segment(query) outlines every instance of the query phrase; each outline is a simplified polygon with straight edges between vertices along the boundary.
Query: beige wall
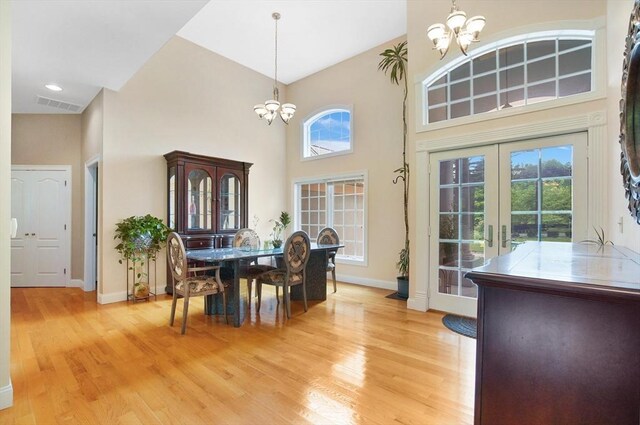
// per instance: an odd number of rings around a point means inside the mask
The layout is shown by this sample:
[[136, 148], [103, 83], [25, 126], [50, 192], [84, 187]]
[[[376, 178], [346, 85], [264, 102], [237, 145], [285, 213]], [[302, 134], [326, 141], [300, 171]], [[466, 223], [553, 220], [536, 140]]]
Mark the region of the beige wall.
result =
[[101, 90], [84, 110], [81, 117], [81, 157], [83, 164], [100, 156], [102, 152], [104, 122], [104, 112], [103, 108], [104, 98], [104, 90]]
[[619, 142], [620, 127], [619, 114], [619, 103], [621, 95], [622, 61], [628, 27], [629, 16], [633, 8], [634, 0], [607, 0], [608, 75], [607, 83], [608, 97], [608, 138], [610, 142], [609, 159], [609, 186], [608, 201], [609, 209], [608, 238], [612, 239], [616, 244], [626, 246], [640, 253], [640, 226], [635, 221], [628, 210], [628, 202], [625, 197], [620, 170], [620, 158], [621, 148]]
[[[297, 105], [296, 116], [287, 129], [287, 166], [288, 208], [293, 214], [293, 180], [312, 177], [325, 177], [342, 173], [366, 171], [368, 175], [367, 202], [367, 238], [368, 264], [364, 266], [340, 264], [337, 272], [341, 280], [383, 287], [395, 288], [397, 254], [404, 245], [403, 203], [402, 186], [393, 184], [394, 170], [402, 166], [402, 88], [390, 82], [389, 77], [377, 69], [380, 58], [379, 53], [403, 39], [396, 39], [377, 47], [294, 83], [288, 86], [289, 99]], [[322, 109], [334, 105], [348, 105], [352, 107], [352, 127], [354, 151], [350, 154], [307, 161], [300, 161], [301, 137], [304, 120]]]
[[14, 114], [12, 124], [12, 153], [11, 157], [13, 165], [71, 165], [72, 170], [71, 195], [72, 203], [71, 208], [72, 214], [71, 237], [71, 279], [83, 279], [84, 247], [84, 218], [82, 214], [83, 208], [82, 177], [84, 173], [81, 160], [81, 116], [76, 114]]
[[[263, 238], [269, 233], [268, 219], [276, 217], [287, 205], [285, 194], [285, 136], [282, 122], [275, 122], [270, 126], [259, 120], [253, 111], [253, 106], [269, 97], [272, 91], [271, 79], [204, 49], [181, 38], [174, 37], [144, 65], [142, 69], [117, 93], [104, 90], [104, 130], [102, 171], [103, 229], [100, 235], [103, 272], [101, 303], [123, 299], [126, 288], [125, 267], [119, 265], [113, 235], [116, 222], [128, 216], [148, 213], [166, 219], [166, 163], [162, 155], [175, 149], [254, 163], [249, 176], [249, 225], [256, 214], [260, 220], [258, 231]], [[164, 286], [164, 257], [160, 257], [157, 283], [160, 288]], [[286, 89], [281, 90], [281, 101], [286, 99]]]
[[[97, 233], [101, 235], [102, 223], [102, 167], [101, 163], [104, 127], [104, 90], [101, 90], [95, 97], [82, 113], [81, 138], [82, 176], [82, 192], [83, 198], [82, 205], [83, 209], [82, 213], [83, 221], [82, 225], [84, 230], [86, 223], [84, 222], [86, 201], [85, 196], [86, 192], [85, 181], [85, 171], [87, 163], [97, 161], [98, 171], [98, 218]], [[102, 271], [102, 263], [98, 260], [96, 281], [98, 282], [98, 292], [101, 293]], [[97, 258], [101, 258], [102, 245], [97, 246]], [[86, 282], [84, 287], [90, 287]]]
[[9, 226], [11, 206], [11, 77], [11, 2], [5, 1], [0, 1], [0, 410], [9, 407], [13, 404], [13, 393], [10, 375], [10, 312], [11, 298], [10, 285], [10, 241]]

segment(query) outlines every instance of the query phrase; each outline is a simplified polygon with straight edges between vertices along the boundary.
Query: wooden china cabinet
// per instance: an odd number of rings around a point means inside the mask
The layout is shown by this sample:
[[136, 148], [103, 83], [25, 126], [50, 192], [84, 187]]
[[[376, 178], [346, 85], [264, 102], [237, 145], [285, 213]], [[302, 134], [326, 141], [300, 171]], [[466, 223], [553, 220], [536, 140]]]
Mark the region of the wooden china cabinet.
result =
[[[230, 247], [235, 233], [238, 229], [247, 227], [248, 217], [248, 182], [250, 163], [200, 155], [182, 151], [174, 151], [164, 155], [167, 162], [168, 226], [182, 237], [186, 249], [198, 249]], [[167, 293], [171, 293], [171, 280], [167, 279]]]

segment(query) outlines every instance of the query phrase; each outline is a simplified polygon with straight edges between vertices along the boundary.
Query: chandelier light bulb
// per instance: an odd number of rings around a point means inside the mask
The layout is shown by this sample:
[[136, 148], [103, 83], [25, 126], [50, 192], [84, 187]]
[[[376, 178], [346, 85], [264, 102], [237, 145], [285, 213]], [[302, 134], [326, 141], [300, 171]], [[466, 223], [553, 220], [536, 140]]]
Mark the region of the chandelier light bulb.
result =
[[457, 33], [463, 26], [466, 21], [466, 13], [462, 11], [456, 10], [449, 15], [446, 22], [448, 27], [453, 31]]
[[430, 26], [427, 30], [427, 34], [428, 38], [432, 41], [434, 41], [442, 37], [445, 33], [445, 26], [442, 24], [438, 23]]
[[254, 106], [254, 110], [259, 117], [262, 118], [268, 112], [264, 104], [259, 104]]
[[294, 104], [288, 103], [286, 103], [282, 105], [282, 111], [283, 113], [292, 115], [294, 114], [296, 110], [296, 106]]
[[279, 101], [275, 100], [269, 100], [265, 102], [265, 107], [269, 112], [273, 112], [277, 111], [280, 106], [280, 105]]
[[468, 19], [466, 24], [466, 28], [470, 33], [474, 35], [474, 38], [477, 38], [478, 34], [481, 32], [485, 25], [486, 21], [483, 16], [475, 16]]
[[268, 125], [271, 125], [276, 115], [276, 114], [275, 110], [274, 112], [269, 112], [264, 115], [264, 119], [267, 121]]
[[447, 52], [454, 37], [463, 54], [467, 56], [467, 50], [472, 42], [477, 42], [479, 34], [484, 28], [486, 21], [483, 16], [473, 16], [467, 20], [465, 11], [459, 10], [454, 0], [452, 0], [452, 6], [451, 11], [446, 20], [446, 25], [439, 23], [429, 26], [427, 30], [427, 37], [434, 43], [434, 49], [439, 51], [442, 60]]

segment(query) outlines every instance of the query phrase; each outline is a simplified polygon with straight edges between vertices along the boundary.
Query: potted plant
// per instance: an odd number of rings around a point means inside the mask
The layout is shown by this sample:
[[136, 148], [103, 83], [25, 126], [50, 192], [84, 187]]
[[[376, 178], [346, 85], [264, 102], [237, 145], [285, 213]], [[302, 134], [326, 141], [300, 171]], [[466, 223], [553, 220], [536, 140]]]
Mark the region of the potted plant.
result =
[[134, 275], [133, 290], [132, 296], [137, 299], [149, 297], [148, 266], [148, 262], [156, 259], [157, 254], [163, 246], [166, 241], [169, 230], [161, 219], [148, 214], [144, 216], [132, 216], [124, 219], [117, 223], [114, 238], [120, 241], [115, 248], [121, 256], [118, 263], [122, 264], [124, 259], [128, 261], [128, 271], [132, 270]]
[[278, 220], [269, 220], [274, 223], [271, 235], [272, 239], [272, 243], [274, 248], [280, 248], [283, 242], [283, 238], [285, 235], [286, 228], [288, 227], [291, 222], [291, 219], [289, 215], [286, 211], [282, 211]]
[[402, 41], [396, 45], [383, 51], [380, 55], [382, 58], [378, 65], [378, 70], [382, 70], [385, 74], [389, 73], [391, 83], [399, 85], [403, 81], [403, 99], [402, 103], [403, 137], [402, 166], [394, 171], [397, 175], [393, 181], [394, 185], [402, 181], [403, 187], [405, 236], [404, 247], [400, 250], [397, 265], [400, 276], [397, 277], [398, 285], [398, 296], [408, 299], [409, 271], [409, 233], [408, 210], [409, 184], [409, 165], [406, 158], [407, 134], [407, 104], [408, 86], [406, 77], [408, 58], [407, 41]]

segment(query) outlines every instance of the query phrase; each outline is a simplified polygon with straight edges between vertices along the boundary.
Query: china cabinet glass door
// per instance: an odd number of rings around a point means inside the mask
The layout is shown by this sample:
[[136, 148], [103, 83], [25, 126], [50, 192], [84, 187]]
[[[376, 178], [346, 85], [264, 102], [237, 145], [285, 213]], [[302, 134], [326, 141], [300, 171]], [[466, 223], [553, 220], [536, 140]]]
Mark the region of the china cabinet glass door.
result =
[[212, 178], [211, 174], [204, 169], [198, 168], [194, 168], [188, 172], [187, 185], [187, 199], [188, 203], [187, 212], [187, 230], [197, 230], [210, 231], [213, 227], [213, 219], [212, 215], [213, 211], [212, 204], [213, 197]]
[[168, 194], [168, 228], [175, 230], [176, 228], [176, 217], [177, 205], [178, 199], [177, 199], [176, 176], [176, 166], [170, 167], [169, 171]]
[[220, 179], [219, 184], [220, 191], [219, 202], [219, 230], [236, 230], [240, 228], [241, 194], [241, 188], [240, 179], [235, 175], [231, 173], [224, 173]]

